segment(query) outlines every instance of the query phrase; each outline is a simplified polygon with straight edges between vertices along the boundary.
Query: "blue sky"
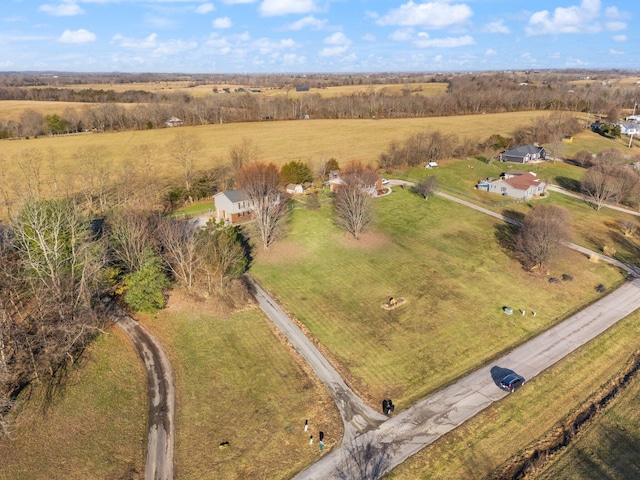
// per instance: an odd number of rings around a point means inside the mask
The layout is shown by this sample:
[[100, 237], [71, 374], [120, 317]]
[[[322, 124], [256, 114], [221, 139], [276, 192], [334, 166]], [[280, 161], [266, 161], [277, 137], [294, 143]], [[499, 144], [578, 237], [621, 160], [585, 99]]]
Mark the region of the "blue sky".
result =
[[640, 69], [640, 2], [636, 0], [426, 0], [390, 1], [380, 0], [3, 0], [0, 10], [0, 71], [46, 70], [92, 72], [277, 73], [416, 71], [427, 72], [550, 68]]

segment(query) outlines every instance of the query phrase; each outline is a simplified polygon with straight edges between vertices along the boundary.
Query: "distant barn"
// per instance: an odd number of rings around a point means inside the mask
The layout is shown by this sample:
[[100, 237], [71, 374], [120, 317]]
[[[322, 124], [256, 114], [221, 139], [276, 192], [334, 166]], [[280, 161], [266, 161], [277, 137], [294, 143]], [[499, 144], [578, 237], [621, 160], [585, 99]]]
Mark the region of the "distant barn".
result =
[[296, 89], [297, 92], [308, 92], [309, 90], [309, 86], [297, 86]]

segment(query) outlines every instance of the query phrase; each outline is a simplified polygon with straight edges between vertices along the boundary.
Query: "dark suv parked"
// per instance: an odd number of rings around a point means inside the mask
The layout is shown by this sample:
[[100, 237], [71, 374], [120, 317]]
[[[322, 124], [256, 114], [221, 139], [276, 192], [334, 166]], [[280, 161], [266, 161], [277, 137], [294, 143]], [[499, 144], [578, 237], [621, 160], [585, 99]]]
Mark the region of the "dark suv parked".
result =
[[515, 373], [511, 373], [506, 376], [500, 381], [500, 387], [505, 390], [509, 392], [513, 392], [513, 391], [521, 386], [525, 384], [525, 379], [521, 376]]

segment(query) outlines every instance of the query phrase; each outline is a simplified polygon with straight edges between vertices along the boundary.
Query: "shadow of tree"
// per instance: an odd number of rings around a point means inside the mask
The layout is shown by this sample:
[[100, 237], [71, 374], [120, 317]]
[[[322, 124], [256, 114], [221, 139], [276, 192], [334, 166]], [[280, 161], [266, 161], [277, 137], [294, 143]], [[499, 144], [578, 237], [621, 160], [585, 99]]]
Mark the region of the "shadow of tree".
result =
[[580, 193], [581, 189], [579, 181], [574, 179], [562, 176], [554, 177], [557, 185], [566, 190], [577, 193]]
[[[500, 246], [511, 255], [515, 255], [516, 251], [515, 247], [518, 234], [520, 230], [520, 226], [505, 222], [497, 224], [495, 228], [495, 238]], [[523, 220], [525, 215], [523, 213], [511, 210], [504, 210], [503, 215], [521, 223]]]

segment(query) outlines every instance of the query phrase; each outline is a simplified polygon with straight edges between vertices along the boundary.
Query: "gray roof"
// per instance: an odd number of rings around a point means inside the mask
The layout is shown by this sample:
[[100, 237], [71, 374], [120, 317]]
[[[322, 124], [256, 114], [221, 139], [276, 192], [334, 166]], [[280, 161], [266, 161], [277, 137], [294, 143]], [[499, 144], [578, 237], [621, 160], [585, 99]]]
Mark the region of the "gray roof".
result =
[[218, 193], [217, 195], [223, 195], [227, 197], [232, 203], [249, 200], [248, 194], [245, 189], [238, 189], [234, 190], [229, 190]]
[[525, 157], [523, 156], [537, 154], [543, 150], [543, 147], [540, 147], [532, 145], [525, 145], [521, 146], [518, 146], [511, 149], [504, 151], [503, 155], [512, 156]]

